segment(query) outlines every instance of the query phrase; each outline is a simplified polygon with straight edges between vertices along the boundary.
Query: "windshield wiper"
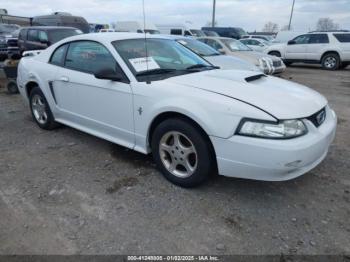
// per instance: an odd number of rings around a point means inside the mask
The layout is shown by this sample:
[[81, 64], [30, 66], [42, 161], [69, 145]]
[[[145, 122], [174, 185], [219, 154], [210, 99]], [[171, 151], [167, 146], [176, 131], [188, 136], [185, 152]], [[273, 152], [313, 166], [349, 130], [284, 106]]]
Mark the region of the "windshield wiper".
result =
[[207, 68], [214, 69], [218, 69], [221, 67], [211, 65], [197, 64], [190, 66], [185, 69], [187, 70], [191, 70], [196, 69]]
[[142, 76], [158, 74], [168, 73], [173, 72], [178, 70], [174, 69], [171, 69], [160, 68], [156, 69], [152, 69], [150, 70], [137, 73], [136, 76]]

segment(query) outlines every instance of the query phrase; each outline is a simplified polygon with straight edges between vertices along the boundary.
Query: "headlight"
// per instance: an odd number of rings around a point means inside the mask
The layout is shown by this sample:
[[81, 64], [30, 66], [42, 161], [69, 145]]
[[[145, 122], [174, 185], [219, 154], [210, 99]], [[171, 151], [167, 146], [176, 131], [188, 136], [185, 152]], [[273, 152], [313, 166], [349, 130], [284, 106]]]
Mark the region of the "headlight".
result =
[[278, 123], [257, 120], [243, 119], [240, 124], [236, 133], [246, 136], [250, 136], [254, 137], [276, 139], [286, 139], [301, 136], [307, 133], [307, 128], [301, 120], [285, 120]]
[[264, 69], [268, 68], [268, 64], [266, 60], [262, 58], [260, 59], [259, 60], [260, 68]]

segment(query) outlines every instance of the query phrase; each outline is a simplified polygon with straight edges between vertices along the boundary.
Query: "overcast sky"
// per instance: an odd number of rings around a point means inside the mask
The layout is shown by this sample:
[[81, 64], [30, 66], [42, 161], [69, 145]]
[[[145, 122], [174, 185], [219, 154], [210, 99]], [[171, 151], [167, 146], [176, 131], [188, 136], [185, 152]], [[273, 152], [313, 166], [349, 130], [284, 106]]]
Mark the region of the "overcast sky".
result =
[[[119, 20], [138, 20], [142, 19], [142, 0], [0, 0], [0, 8], [6, 8], [11, 15], [32, 16], [46, 14], [56, 11], [63, 11], [84, 17], [91, 23], [109, 23]], [[288, 24], [291, 6], [293, 0], [217, 0], [217, 20], [219, 26], [239, 26], [249, 31], [256, 30], [261, 30], [265, 23], [269, 21], [275, 22], [281, 26]], [[211, 20], [212, 4], [212, 0], [145, 0], [146, 17], [147, 21], [155, 23], [180, 23], [186, 21], [192, 23], [194, 27], [201, 27]], [[350, 0], [296, 0], [295, 9], [292, 25], [295, 30], [313, 30], [319, 17], [329, 17], [339, 24], [342, 29], [350, 29]]]

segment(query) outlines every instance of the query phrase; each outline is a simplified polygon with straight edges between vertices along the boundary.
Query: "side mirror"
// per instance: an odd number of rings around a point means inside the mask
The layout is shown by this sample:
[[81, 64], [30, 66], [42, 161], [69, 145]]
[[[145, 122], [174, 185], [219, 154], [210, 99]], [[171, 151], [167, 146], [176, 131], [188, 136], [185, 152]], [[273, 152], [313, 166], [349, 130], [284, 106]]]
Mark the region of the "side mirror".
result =
[[226, 54], [225, 50], [222, 48], [218, 49], [218, 53], [219, 52], [222, 54]]
[[95, 78], [100, 79], [115, 81], [121, 81], [123, 78], [122, 74], [111, 68], [106, 68], [98, 71], [94, 74]]
[[289, 40], [291, 41], [288, 41], [288, 45], [293, 45], [297, 43], [293, 40]]

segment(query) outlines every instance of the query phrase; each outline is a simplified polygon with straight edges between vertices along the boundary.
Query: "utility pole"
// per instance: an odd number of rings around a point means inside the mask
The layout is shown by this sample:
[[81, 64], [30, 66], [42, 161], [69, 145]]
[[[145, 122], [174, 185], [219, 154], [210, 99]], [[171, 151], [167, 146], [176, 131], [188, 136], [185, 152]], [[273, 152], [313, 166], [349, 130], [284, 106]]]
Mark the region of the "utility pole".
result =
[[215, 18], [216, 4], [216, 0], [213, 0], [213, 4], [212, 19], [212, 27], [215, 27]]
[[295, 0], [293, 0], [292, 8], [291, 11], [289, 23], [288, 28], [289, 32], [291, 28], [291, 24], [294, 8]]

